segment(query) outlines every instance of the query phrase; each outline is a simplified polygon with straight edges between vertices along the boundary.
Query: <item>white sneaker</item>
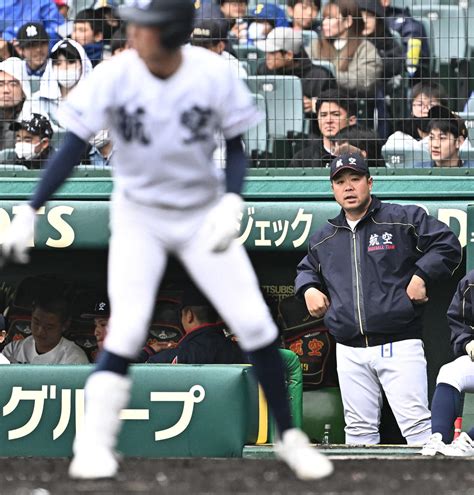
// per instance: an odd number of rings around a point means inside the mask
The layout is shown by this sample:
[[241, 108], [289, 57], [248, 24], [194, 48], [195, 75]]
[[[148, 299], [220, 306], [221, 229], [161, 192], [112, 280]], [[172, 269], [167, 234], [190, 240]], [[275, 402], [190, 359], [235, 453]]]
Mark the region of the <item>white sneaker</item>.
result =
[[86, 450], [76, 452], [73, 459], [70, 464], [69, 469], [69, 476], [74, 479], [90, 479], [113, 478], [118, 473], [119, 463], [116, 454], [112, 451], [99, 446], [94, 446], [90, 445]]
[[454, 440], [451, 444], [446, 446], [445, 455], [450, 456], [461, 457], [474, 456], [474, 441], [466, 432], [462, 432], [457, 439]]
[[299, 429], [294, 428], [284, 432], [280, 441], [275, 444], [275, 454], [288, 465], [299, 479], [308, 480], [320, 479], [331, 475], [334, 469], [332, 462], [327, 457], [320, 453], [310, 445], [308, 437]]
[[427, 443], [423, 446], [421, 452], [420, 450], [421, 455], [428, 456], [434, 456], [439, 453], [444, 455], [447, 445], [443, 442], [441, 433], [433, 433], [430, 437]]

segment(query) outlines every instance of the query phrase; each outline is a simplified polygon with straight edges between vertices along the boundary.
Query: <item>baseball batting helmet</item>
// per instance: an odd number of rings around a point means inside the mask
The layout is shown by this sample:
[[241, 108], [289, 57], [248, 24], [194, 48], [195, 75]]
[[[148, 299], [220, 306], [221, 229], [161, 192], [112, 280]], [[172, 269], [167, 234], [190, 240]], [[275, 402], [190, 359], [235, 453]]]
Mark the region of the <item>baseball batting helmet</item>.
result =
[[184, 44], [188, 39], [193, 29], [195, 12], [194, 0], [127, 0], [125, 4], [119, 7], [119, 15], [123, 20], [146, 26], [155, 26], [160, 28], [160, 39], [163, 46], [170, 50], [175, 49]]

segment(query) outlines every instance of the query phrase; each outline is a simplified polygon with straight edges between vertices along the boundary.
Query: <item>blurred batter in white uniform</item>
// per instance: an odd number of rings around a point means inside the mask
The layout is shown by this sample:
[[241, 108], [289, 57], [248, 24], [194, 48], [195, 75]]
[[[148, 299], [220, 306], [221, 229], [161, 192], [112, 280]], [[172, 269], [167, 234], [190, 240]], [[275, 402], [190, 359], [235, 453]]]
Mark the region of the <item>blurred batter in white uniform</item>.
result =
[[[246, 159], [241, 142], [241, 133], [258, 122], [260, 117], [244, 84], [236, 78], [222, 58], [202, 48], [182, 47], [192, 30], [194, 11], [193, 0], [138, 0], [121, 7], [121, 16], [129, 22], [129, 40], [134, 48], [98, 66], [91, 75], [74, 89], [62, 110], [62, 123], [69, 131], [63, 146], [52, 160], [29, 206], [16, 216], [3, 247], [3, 255], [26, 262], [28, 242], [33, 232], [35, 211], [47, 201], [79, 161], [89, 139], [101, 129], [108, 128], [116, 148], [113, 166], [115, 185], [111, 205], [111, 232], [108, 274], [108, 286], [111, 309], [109, 332], [95, 371], [86, 384], [87, 403], [84, 429], [76, 437], [70, 475], [76, 478], [114, 477], [118, 468], [114, 450], [120, 426], [119, 413], [129, 400], [131, 382], [127, 375], [128, 364], [136, 356], [144, 342], [157, 291], [169, 253], [175, 255], [236, 335], [253, 364], [281, 433], [277, 451], [300, 478], [313, 479], [324, 477], [333, 472], [330, 461], [310, 447], [306, 436], [292, 425], [284, 379], [284, 371], [276, 343], [277, 329], [260, 293], [256, 277], [243, 247], [234, 242], [242, 206], [240, 194], [245, 173]], [[226, 176], [213, 165], [212, 157], [217, 131], [224, 133], [227, 149]]]

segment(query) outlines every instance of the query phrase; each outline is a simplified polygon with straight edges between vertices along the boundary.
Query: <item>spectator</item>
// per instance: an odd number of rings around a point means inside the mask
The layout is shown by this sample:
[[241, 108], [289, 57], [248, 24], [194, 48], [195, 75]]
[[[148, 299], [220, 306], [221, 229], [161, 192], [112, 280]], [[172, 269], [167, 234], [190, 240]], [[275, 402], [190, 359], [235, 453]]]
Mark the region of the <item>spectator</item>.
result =
[[182, 302], [181, 321], [185, 334], [174, 349], [163, 350], [148, 359], [148, 363], [201, 364], [239, 364], [247, 362], [242, 353], [237, 343], [225, 333], [225, 327], [208, 300], [195, 287], [191, 286], [184, 291]]
[[[6, 324], [5, 319], [3, 315], [0, 315], [0, 329], [1, 327], [0, 334], [0, 348], [2, 347], [7, 335], [6, 328]], [[3, 364], [10, 364], [10, 362], [0, 351], [0, 365]]]
[[51, 144], [51, 139], [53, 135], [53, 131], [50, 123], [47, 117], [34, 113], [28, 120], [24, 120], [20, 122], [14, 122], [10, 125], [10, 129], [14, 131], [16, 136], [16, 143], [14, 149], [5, 149], [0, 152], [0, 161], [3, 163], [23, 165], [29, 169], [38, 169], [43, 168], [46, 164], [47, 160], [54, 151]]
[[85, 353], [79, 346], [63, 337], [63, 333], [70, 325], [70, 311], [69, 304], [58, 290], [50, 290], [39, 294], [33, 303], [31, 319], [31, 336], [21, 340], [10, 342], [3, 350], [3, 354], [11, 363], [30, 364], [88, 364], [89, 362]]
[[428, 128], [428, 147], [431, 157], [431, 161], [427, 163], [421, 163], [415, 164], [415, 167], [425, 168], [442, 167], [474, 167], [474, 163], [469, 161], [463, 162], [459, 155], [460, 149], [469, 135], [464, 121], [445, 107], [439, 106], [432, 106], [429, 111], [427, 118], [429, 119]]
[[316, 104], [316, 111], [318, 128], [320, 135], [312, 137], [310, 144], [295, 154], [290, 164], [290, 167], [298, 167], [302, 166], [311, 167], [327, 167], [335, 156], [333, 153], [333, 139], [340, 130], [350, 125], [354, 125], [357, 121], [355, 101], [349, 93], [343, 94], [337, 89], [330, 89], [320, 94]]
[[262, 75], [270, 74], [279, 75], [290, 75], [299, 77], [301, 79], [303, 94], [303, 106], [306, 114], [311, 115], [316, 99], [327, 89], [332, 85], [333, 81], [332, 75], [325, 69], [320, 67], [314, 66], [311, 61], [307, 56], [303, 48], [302, 32], [293, 29], [289, 27], [279, 27], [274, 29], [269, 33], [267, 38], [257, 43], [257, 47], [266, 52], [265, 61], [260, 64], [257, 69], [257, 74]]
[[319, 13], [321, 8], [321, 4], [320, 0], [287, 0], [286, 4], [287, 6], [287, 12], [292, 21], [292, 27], [296, 30], [310, 30], [320, 33], [321, 25], [319, 18]]
[[442, 86], [434, 82], [428, 82], [418, 83], [413, 87], [410, 118], [404, 120], [402, 123], [403, 131], [397, 131], [389, 136], [384, 146], [387, 149], [394, 149], [398, 146], [402, 146], [412, 149], [423, 149], [428, 150], [428, 125], [429, 121], [428, 114], [430, 108], [436, 105], [447, 106], [448, 104], [447, 94]]
[[59, 12], [63, 18], [67, 21], [68, 17], [69, 10], [69, 6], [67, 2], [67, 0], [54, 0], [54, 2]]
[[228, 61], [235, 73], [235, 77], [244, 78], [248, 77], [246, 69], [238, 59], [232, 54], [225, 50], [227, 37], [226, 27], [226, 22], [222, 20], [216, 20], [208, 19], [197, 21], [191, 35], [191, 44], [195, 46], [200, 46], [216, 53]]
[[31, 92], [32, 94], [39, 90], [40, 81], [50, 63], [49, 54], [49, 37], [42, 23], [26, 23], [18, 30], [18, 46], [17, 50], [24, 61], [25, 68], [29, 77]]
[[2, 42], [13, 42], [17, 37], [17, 33], [21, 26], [27, 22], [38, 22], [43, 24], [50, 38], [50, 46], [57, 42], [59, 38], [57, 31], [59, 27], [64, 23], [64, 19], [59, 12], [53, 1], [49, 0], [16, 0], [12, 1], [0, 2], [0, 30]]
[[130, 48], [127, 38], [125, 29], [122, 25], [122, 27], [116, 30], [112, 36], [110, 49], [112, 57], [113, 56], [117, 55]]
[[47, 115], [55, 131], [61, 128], [58, 120], [57, 113], [60, 101], [68, 95], [72, 88], [92, 70], [92, 65], [83, 48], [80, 44], [70, 39], [66, 39], [57, 43], [51, 52], [52, 66], [50, 71], [46, 71], [40, 83], [40, 90], [35, 96], [34, 108], [37, 113]]
[[77, 13], [74, 22], [74, 27], [72, 35], [72, 39], [81, 45], [85, 51], [93, 66], [95, 66], [102, 61], [104, 46], [104, 37], [102, 21], [99, 14], [92, 9], [85, 9]]
[[115, 10], [119, 4], [114, 0], [97, 0], [94, 4], [93, 8], [95, 12], [95, 18], [99, 20], [102, 24], [102, 30], [104, 42], [106, 47], [110, 47], [111, 41], [113, 34], [120, 26], [120, 22], [118, 18], [114, 15]]
[[88, 155], [87, 165], [91, 165], [96, 169], [106, 169], [111, 167], [111, 159], [115, 150], [112, 142], [110, 138], [110, 134], [108, 130], [102, 130], [94, 136], [94, 137], [90, 142], [91, 146]]
[[28, 75], [24, 64], [22, 60], [16, 57], [11, 57], [0, 63], [0, 150], [15, 147], [15, 134], [10, 128], [11, 123], [18, 120], [22, 111], [31, 113], [31, 93]]
[[387, 24], [390, 29], [399, 33], [402, 39], [404, 50], [404, 57], [407, 74], [417, 80], [430, 76], [429, 64], [430, 60], [430, 53], [428, 41], [422, 22], [414, 19], [411, 15], [408, 7], [403, 8], [391, 7], [391, 0], [379, 0], [381, 5], [384, 9], [384, 17]]
[[362, 33], [376, 48], [383, 62], [383, 79], [387, 82], [395, 76], [403, 74], [404, 69], [403, 48], [401, 44], [397, 43], [394, 38], [384, 20], [384, 10], [380, 5], [378, 0], [356, 0], [364, 22], [364, 28]]
[[266, 39], [266, 38], [270, 31], [277, 27], [288, 27], [289, 23], [286, 18], [285, 11], [279, 6], [273, 3], [258, 3], [249, 16], [249, 24], [247, 36], [250, 43], [256, 43], [257, 41]]
[[229, 22], [229, 36], [232, 41], [246, 43], [248, 38], [247, 33], [248, 26], [247, 15], [248, 0], [217, 0], [220, 6], [221, 11], [224, 17]]
[[383, 64], [375, 46], [362, 35], [364, 25], [355, 0], [331, 0], [323, 7], [323, 17], [321, 33], [321, 39], [314, 40], [311, 45], [311, 57], [316, 60], [320, 59], [332, 62], [335, 68], [337, 84], [341, 87], [353, 90], [364, 90], [373, 89], [377, 80], [382, 74]]
[[382, 158], [380, 141], [375, 131], [362, 128], [356, 125], [350, 125], [342, 129], [336, 134], [332, 140], [334, 144], [334, 155], [338, 156], [345, 153], [358, 153], [362, 155], [366, 161], [369, 167], [384, 167], [385, 164]]

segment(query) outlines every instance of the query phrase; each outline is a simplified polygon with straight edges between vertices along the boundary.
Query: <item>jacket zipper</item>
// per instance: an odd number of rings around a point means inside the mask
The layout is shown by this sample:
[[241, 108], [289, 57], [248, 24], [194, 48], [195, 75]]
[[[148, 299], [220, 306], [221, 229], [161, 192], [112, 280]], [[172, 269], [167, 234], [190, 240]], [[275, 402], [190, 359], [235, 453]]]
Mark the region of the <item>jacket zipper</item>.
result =
[[359, 273], [357, 260], [356, 237], [356, 233], [354, 230], [352, 233], [353, 242], [354, 258], [356, 278], [356, 283], [357, 305], [357, 309], [359, 320], [359, 325], [361, 334], [365, 337], [365, 343], [368, 348], [368, 341], [367, 337], [364, 332], [362, 321], [360, 303], [360, 288], [359, 290], [360, 284]]

